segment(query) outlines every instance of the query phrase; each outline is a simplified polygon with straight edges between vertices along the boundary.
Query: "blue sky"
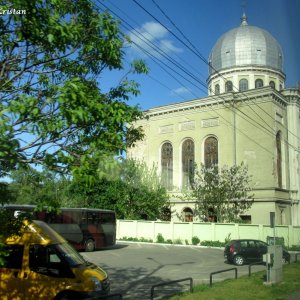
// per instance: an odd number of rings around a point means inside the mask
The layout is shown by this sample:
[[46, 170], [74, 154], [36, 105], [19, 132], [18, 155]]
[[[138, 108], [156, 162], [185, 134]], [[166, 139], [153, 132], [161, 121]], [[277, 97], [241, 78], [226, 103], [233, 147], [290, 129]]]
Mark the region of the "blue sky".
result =
[[[300, 0], [212, 0], [98, 0], [94, 0], [95, 4], [102, 9], [106, 6], [121, 19], [121, 28], [135, 43], [141, 46], [154, 56], [154, 60], [139, 50], [136, 46], [126, 47], [126, 61], [139, 58], [145, 60], [150, 69], [149, 75], [140, 75], [134, 78], [140, 85], [141, 95], [131, 99], [129, 103], [133, 105], [138, 104], [143, 110], [170, 103], [179, 102], [207, 96], [207, 90], [205, 86], [208, 72], [208, 67], [201, 58], [208, 59], [211, 50], [219, 37], [224, 33], [240, 25], [240, 19], [244, 10], [248, 18], [248, 24], [259, 27], [266, 30], [272, 34], [282, 47], [284, 55], [284, 71], [286, 75], [286, 87], [294, 87], [300, 80], [300, 20], [299, 16], [300, 8]], [[100, 80], [103, 90], [117, 83], [123, 75], [114, 72], [104, 74]], [[168, 57], [162, 57], [150, 47], [149, 43], [158, 47]], [[147, 38], [148, 45], [142, 42], [137, 36], [138, 31], [141, 37]], [[174, 61], [186, 70], [179, 69], [174, 65]], [[192, 47], [198, 52], [197, 56], [191, 51]], [[189, 40], [191, 44], [183, 37], [182, 33]], [[136, 4], [135, 2], [139, 3], [142, 7]]]

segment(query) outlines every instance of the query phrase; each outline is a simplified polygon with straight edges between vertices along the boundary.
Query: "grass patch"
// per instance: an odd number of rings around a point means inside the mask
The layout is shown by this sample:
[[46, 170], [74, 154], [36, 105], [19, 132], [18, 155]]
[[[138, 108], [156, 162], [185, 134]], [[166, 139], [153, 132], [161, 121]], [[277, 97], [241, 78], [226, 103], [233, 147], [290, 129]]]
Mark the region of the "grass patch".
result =
[[291, 294], [295, 291], [300, 290], [300, 262], [283, 265], [283, 281], [279, 283], [268, 286], [263, 285], [265, 271], [254, 273], [251, 277], [245, 276], [241, 277], [236, 280], [230, 279], [213, 284], [212, 288], [205, 284], [194, 286], [194, 291], [192, 294], [186, 293], [174, 296], [167, 299], [176, 300], [242, 300], [283, 300], [286, 296]]

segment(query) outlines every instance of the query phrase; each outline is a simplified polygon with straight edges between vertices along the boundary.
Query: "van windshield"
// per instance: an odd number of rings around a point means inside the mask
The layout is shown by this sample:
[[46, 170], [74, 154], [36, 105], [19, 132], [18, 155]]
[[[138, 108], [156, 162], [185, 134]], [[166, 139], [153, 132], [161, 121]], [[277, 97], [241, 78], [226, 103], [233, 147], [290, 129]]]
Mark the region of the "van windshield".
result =
[[85, 259], [69, 244], [67, 243], [61, 243], [63, 244], [58, 244], [54, 245], [56, 252], [65, 262], [67, 262], [70, 267], [74, 267], [80, 265], [85, 264], [87, 263]]

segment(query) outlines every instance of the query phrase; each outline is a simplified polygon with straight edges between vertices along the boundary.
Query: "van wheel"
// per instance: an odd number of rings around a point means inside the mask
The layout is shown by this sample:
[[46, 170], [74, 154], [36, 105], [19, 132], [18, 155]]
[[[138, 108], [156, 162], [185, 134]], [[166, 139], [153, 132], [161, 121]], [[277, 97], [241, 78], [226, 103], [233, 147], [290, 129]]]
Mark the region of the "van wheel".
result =
[[235, 265], [239, 265], [240, 266], [244, 264], [244, 258], [241, 256], [238, 255], [234, 257], [234, 263]]
[[85, 251], [87, 252], [91, 252], [95, 250], [95, 244], [94, 240], [90, 239], [88, 239], [85, 244]]

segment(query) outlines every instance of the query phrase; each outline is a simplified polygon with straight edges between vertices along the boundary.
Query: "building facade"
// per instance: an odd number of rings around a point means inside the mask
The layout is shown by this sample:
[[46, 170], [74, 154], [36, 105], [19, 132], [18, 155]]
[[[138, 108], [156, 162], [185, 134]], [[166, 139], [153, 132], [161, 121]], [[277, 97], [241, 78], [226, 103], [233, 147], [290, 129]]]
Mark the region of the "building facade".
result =
[[245, 222], [251, 223], [270, 224], [270, 212], [275, 212], [276, 224], [287, 224], [300, 225], [300, 179], [299, 160], [300, 138], [300, 89], [285, 89], [285, 75], [283, 71], [283, 53], [279, 44], [268, 32], [257, 27], [248, 25], [246, 16], [244, 15], [240, 26], [222, 35], [212, 49], [209, 59], [208, 97], [153, 108], [145, 112], [147, 117], [135, 124], [144, 128], [145, 138], [133, 148], [128, 149], [128, 157], [143, 160], [151, 166], [155, 163], [165, 186], [171, 194], [172, 220], [201, 221], [195, 210], [195, 200], [181, 198], [183, 190], [189, 188], [190, 173], [195, 163], [209, 166], [213, 164], [232, 166], [244, 162], [248, 167], [249, 174], [252, 175], [254, 202], [251, 208], [240, 216]]

